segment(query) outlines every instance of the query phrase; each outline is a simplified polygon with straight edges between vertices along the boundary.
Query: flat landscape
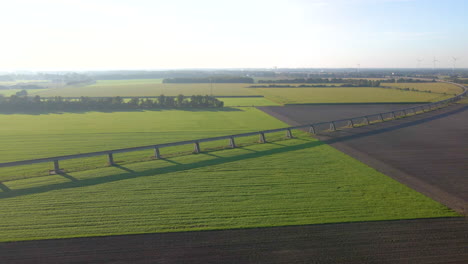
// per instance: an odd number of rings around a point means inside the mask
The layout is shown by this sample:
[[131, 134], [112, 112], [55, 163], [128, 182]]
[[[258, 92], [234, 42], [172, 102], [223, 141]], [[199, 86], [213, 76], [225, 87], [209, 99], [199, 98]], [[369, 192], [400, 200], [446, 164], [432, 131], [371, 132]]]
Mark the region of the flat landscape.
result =
[[451, 97], [446, 95], [426, 93], [420, 93], [409, 91], [404, 91], [389, 89], [360, 87], [358, 88], [255, 88], [258, 94], [260, 94], [271, 100], [280, 104], [295, 104], [340, 103], [393, 103], [400, 102], [404, 103], [413, 102], [428, 102], [441, 100]]
[[167, 232], [296, 225], [344, 222], [459, 216], [454, 212], [442, 205], [307, 135], [301, 136], [298, 131], [295, 139], [185, 156], [93, 170], [4, 182], [3, 191], [0, 195], [0, 206], [5, 211], [0, 215], [2, 241], [141, 233]]
[[399, 88], [403, 88], [415, 89], [421, 91], [430, 91], [433, 93], [446, 93], [450, 95], [459, 94], [462, 90], [462, 89], [454, 85], [445, 83], [437, 82], [432, 83], [428, 82], [430, 83], [386, 83], [382, 84], [382, 86]]
[[[354, 157], [396, 179], [463, 214], [466, 214], [468, 202], [466, 190], [468, 183], [466, 176], [468, 169], [468, 163], [464, 162], [468, 159], [468, 145], [466, 140], [468, 128], [465, 121], [468, 117], [468, 107], [464, 104], [458, 104], [453, 106], [437, 111], [384, 123], [377, 123], [373, 125], [339, 131], [335, 133], [324, 134], [319, 136], [322, 141]], [[329, 106], [304, 106], [300, 107], [265, 107], [267, 111], [284, 121], [295, 125], [300, 124], [308, 124], [318, 119], [325, 119], [332, 120], [336, 118], [336, 112], [331, 111]], [[359, 111], [360, 106], [348, 106], [349, 110]], [[344, 118], [348, 118], [347, 114], [343, 114]], [[341, 112], [346, 112], [343, 106]]]
[[222, 101], [223, 101], [225, 106], [229, 107], [252, 106], [270, 106], [279, 105], [279, 104], [267, 99], [268, 98], [260, 97], [253, 97], [251, 98], [217, 98]]
[[261, 110], [292, 126], [317, 123], [343, 119], [375, 114], [392, 111], [413, 107], [422, 104], [373, 104], [336, 104], [322, 105], [301, 105], [277, 106], [273, 106], [257, 107]]
[[[94, 112], [46, 114], [35, 115], [23, 114], [0, 115], [0, 143], [2, 147], [0, 151], [0, 159], [4, 162], [81, 153], [140, 146], [235, 134], [284, 127], [284, 123], [252, 107], [245, 108], [201, 109], [147, 111], [109, 112]], [[50, 168], [50, 164], [33, 165], [0, 169], [0, 181], [43, 174]], [[63, 162], [67, 169], [72, 171], [105, 166], [106, 161], [104, 157], [91, 159], [74, 160]], [[150, 151], [142, 153], [133, 153], [117, 155], [118, 160], [133, 161], [154, 155]], [[173, 152], [191, 150], [191, 146], [167, 150]], [[222, 144], [216, 141], [217, 146]]]
[[133, 80], [98, 80], [95, 84], [83, 86], [72, 86], [55, 89], [51, 89], [37, 94], [44, 97], [51, 96], [62, 96], [66, 97], [93, 96], [97, 97], [102, 96], [158, 96], [162, 94], [169, 96], [175, 96], [182, 94], [189, 96], [199, 94], [203, 95], [228, 96], [244, 96], [255, 95], [254, 91], [245, 87], [251, 84], [233, 83], [216, 83], [211, 86], [210, 83], [194, 83], [184, 84], [162, 83], [160, 79], [135, 79]]
[[3, 39], [0, 52], [0, 263], [170, 263], [401, 264], [468, 264], [468, 78], [468, 29], [465, 25], [468, 1], [404, 0], [191, 1], [183, 0], [159, 1], [93, 1], [23, 0], [2, 2], [0, 20]]
[[[174, 261], [180, 257], [176, 252], [185, 247], [183, 242], [185, 233], [199, 249], [196, 254], [208, 254], [204, 245], [220, 250], [213, 243], [229, 233], [238, 238], [242, 248], [252, 248], [252, 241], [267, 243], [277, 248], [271, 241], [274, 236], [265, 235], [259, 240], [254, 239], [256, 232], [276, 232], [283, 246], [315, 256], [319, 237], [310, 240], [305, 248], [292, 241], [290, 235], [305, 232], [303, 239], [318, 233], [333, 237], [329, 243], [342, 243], [337, 234], [330, 231], [337, 226], [343, 230], [344, 239], [367, 246], [375, 244], [389, 246], [386, 242], [369, 238], [369, 232], [362, 233], [363, 226], [374, 226], [380, 235], [389, 235], [397, 230], [422, 238], [438, 238], [437, 243], [451, 243], [448, 255], [454, 260], [466, 258], [453, 241], [463, 241], [465, 222], [460, 217], [463, 212], [443, 200], [419, 193], [369, 166], [337, 150], [302, 131], [293, 130], [294, 139], [286, 139], [284, 133], [267, 134], [267, 144], [258, 144], [258, 135], [237, 140], [238, 148], [231, 149], [225, 141], [201, 143], [202, 153], [193, 155], [191, 145], [162, 149], [163, 159], [155, 160], [153, 150], [114, 155], [116, 166], [108, 166], [106, 156], [59, 162], [65, 172], [59, 175], [47, 175], [53, 164], [40, 164], [0, 169], [0, 206], [5, 212], [0, 217], [1, 242], [39, 240], [38, 244], [21, 244], [34, 242], [0, 243], [0, 252], [12, 257], [19, 248], [42, 247], [47, 253], [55, 238], [78, 238], [63, 241], [64, 250], [91, 244], [102, 236], [108, 236], [116, 245], [110, 256], [127, 247], [134, 234], [158, 233], [144, 238], [153, 241], [162, 237], [174, 246], [166, 248]], [[266, 97], [219, 98], [227, 105], [221, 109], [166, 109], [98, 112], [94, 111], [27, 114], [1, 114], [0, 121], [3, 125], [0, 129], [0, 157], [3, 162], [131, 147], [250, 132], [356, 116], [406, 108], [424, 102], [447, 98], [445, 94], [374, 88], [244, 88], [245, 84], [214, 84], [213, 95], [236, 96], [262, 95]], [[76, 97], [78, 92], [91, 96], [156, 96], [171, 88], [172, 95], [211, 92], [211, 88], [205, 84], [162, 84], [160, 79], [123, 81], [106, 81], [87, 86], [50, 89], [37, 92]], [[288, 103], [333, 103], [328, 105], [279, 106]], [[433, 244], [419, 244], [418, 250], [436, 252]], [[434, 230], [434, 222], [446, 223], [443, 231], [427, 233]], [[248, 251], [245, 255], [271, 252], [272, 247], [256, 251]], [[200, 239], [206, 234], [214, 234], [206, 245]], [[403, 249], [405, 237], [398, 236], [398, 247]], [[347, 249], [336, 247], [345, 256], [351, 256]], [[367, 260], [375, 255], [363, 249]], [[413, 218], [421, 222], [398, 222]], [[291, 255], [284, 252], [276, 254], [285, 258]], [[94, 254], [94, 259], [102, 253], [100, 248]], [[162, 249], [159, 243], [150, 248]], [[410, 260], [416, 257], [407, 251]], [[235, 246], [224, 240], [223, 245]], [[446, 232], [457, 234], [449, 237]], [[402, 104], [387, 104], [394, 101]], [[363, 259], [357, 255], [355, 261]]]
[[[43, 97], [56, 96], [70, 97], [89, 96], [158, 96], [162, 94], [169, 96], [203, 94], [218, 96], [244, 96], [263, 95], [267, 100], [274, 102], [271, 104], [266, 101], [253, 103], [256, 106], [282, 104], [303, 104], [326, 103], [363, 103], [428, 102], [441, 100], [452, 96], [454, 92], [461, 92], [458, 87], [450, 84], [428, 83], [411, 83], [385, 84], [385, 86], [392, 86], [400, 88], [411, 88], [434, 91], [434, 93], [426, 93], [411, 91], [403, 91], [391, 89], [360, 87], [339, 88], [335, 87], [325, 88], [247, 88], [253, 84], [233, 83], [216, 83], [212, 85], [208, 83], [183, 84], [161, 83], [161, 79], [137, 79], [133, 80], [100, 80], [95, 84], [83, 86], [71, 86], [34, 92], [33, 95], [39, 95]], [[235, 103], [231, 104], [232, 100], [226, 99], [228, 105], [244, 105]], [[296, 86], [301, 84], [290, 84]]]

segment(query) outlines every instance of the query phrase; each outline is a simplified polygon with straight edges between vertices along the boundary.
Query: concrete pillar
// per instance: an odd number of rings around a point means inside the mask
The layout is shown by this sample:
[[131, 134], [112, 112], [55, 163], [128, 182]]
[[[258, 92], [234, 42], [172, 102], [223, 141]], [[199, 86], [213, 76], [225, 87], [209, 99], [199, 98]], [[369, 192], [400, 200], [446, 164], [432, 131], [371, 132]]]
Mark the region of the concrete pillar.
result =
[[155, 147], [154, 150], [154, 156], [156, 159], [160, 159], [161, 158], [160, 153], [160, 151], [158, 147]]
[[195, 142], [194, 145], [194, 153], [200, 153], [200, 147], [199, 142]]
[[309, 133], [311, 133], [316, 134], [315, 129], [313, 125], [311, 125], [309, 129]]
[[113, 157], [113, 153], [108, 153], [108, 165], [112, 166], [115, 165]]
[[229, 142], [230, 140], [230, 147], [232, 148], [236, 148], [235, 141], [234, 137], [230, 137]]
[[264, 133], [260, 132], [259, 135], [259, 139], [261, 143], [266, 143], [266, 139]]
[[379, 116], [382, 122], [384, 121], [384, 119], [382, 115], [383, 114], [379, 114]]
[[330, 130], [332, 131], [336, 131], [336, 127], [334, 122], [331, 122], [330, 125]]
[[350, 119], [349, 122], [350, 125], [351, 123], [351, 127], [354, 127], [354, 123], [352, 119]]
[[60, 173], [59, 162], [58, 160], [54, 160], [54, 171], [56, 174]]
[[287, 129], [286, 132], [286, 137], [290, 139], [293, 138], [292, 133], [290, 129]]
[[396, 117], [395, 112], [391, 112], [392, 116], [392, 119], [396, 119]]

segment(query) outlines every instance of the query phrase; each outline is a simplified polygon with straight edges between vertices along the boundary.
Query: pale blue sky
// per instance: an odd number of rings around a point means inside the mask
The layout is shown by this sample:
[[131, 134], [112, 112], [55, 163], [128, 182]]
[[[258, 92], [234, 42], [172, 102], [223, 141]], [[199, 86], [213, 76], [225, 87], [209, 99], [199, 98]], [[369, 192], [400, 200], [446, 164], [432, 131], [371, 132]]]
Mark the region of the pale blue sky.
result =
[[418, 58], [423, 59], [420, 67], [432, 67], [434, 55], [439, 61], [436, 67], [453, 67], [452, 56], [459, 57], [456, 66], [468, 68], [468, 1], [464, 0], [286, 0], [238, 0], [234, 1], [212, 0], [166, 0], [15, 0], [2, 2], [0, 12], [0, 31], [2, 35], [0, 46], [0, 70], [65, 70], [207, 68], [304, 67], [322, 68], [343, 67], [355, 67], [360, 64], [361, 68], [380, 67], [416, 67]]

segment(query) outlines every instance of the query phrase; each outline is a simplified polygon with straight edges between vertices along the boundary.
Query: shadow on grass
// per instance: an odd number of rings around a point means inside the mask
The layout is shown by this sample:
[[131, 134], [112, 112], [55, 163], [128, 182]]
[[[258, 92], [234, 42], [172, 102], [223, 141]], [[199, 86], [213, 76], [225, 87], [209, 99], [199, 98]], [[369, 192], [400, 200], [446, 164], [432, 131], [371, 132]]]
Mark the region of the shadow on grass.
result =
[[135, 171], [125, 167], [117, 164], [113, 164], [112, 167], [118, 168], [127, 172], [131, 173], [135, 173]]
[[77, 182], [79, 180], [74, 177], [64, 172], [62, 172], [57, 174], [58, 175], [59, 175], [67, 179], [68, 179], [73, 182]]
[[[151, 176], [157, 177], [159, 175], [198, 168], [206, 167], [221, 164], [266, 156], [315, 147], [325, 144], [319, 141], [314, 141], [297, 145], [280, 147], [273, 149], [238, 155], [230, 157], [215, 157], [214, 159], [195, 162], [188, 164], [182, 164], [178, 163], [161, 168], [145, 170], [143, 171], [137, 172], [119, 165], [114, 166], [127, 172], [123, 173], [88, 179], [79, 180], [71, 176], [67, 174], [64, 177], [71, 179], [76, 179], [69, 182], [53, 184], [49, 185], [15, 190], [11, 190], [7, 192], [0, 193], [0, 199], [32, 194], [42, 193], [50, 191], [71, 188], [90, 186], [123, 180], [133, 178]], [[204, 155], [202, 153], [198, 155]], [[169, 160], [163, 159], [165, 161]]]
[[0, 189], [4, 192], [9, 192], [12, 190], [7, 187], [7, 186], [0, 182]]

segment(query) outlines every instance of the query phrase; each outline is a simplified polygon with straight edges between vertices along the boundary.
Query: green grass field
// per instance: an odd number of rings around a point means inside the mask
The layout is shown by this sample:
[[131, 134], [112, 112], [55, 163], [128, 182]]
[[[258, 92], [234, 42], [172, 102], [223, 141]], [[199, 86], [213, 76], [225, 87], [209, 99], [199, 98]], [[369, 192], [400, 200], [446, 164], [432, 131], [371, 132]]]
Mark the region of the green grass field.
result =
[[171, 158], [127, 165], [73, 173], [63, 176], [49, 176], [5, 182], [3, 186], [12, 190], [0, 193], [0, 223], [0, 241], [5, 241], [158, 232], [168, 232], [295, 225], [397, 219], [458, 216], [453, 211], [410, 189], [325, 144], [302, 134], [299, 138], [246, 147]]
[[[375, 102], [379, 103], [390, 102], [426, 102], [439, 100], [448, 96], [415, 92], [410, 92], [394, 91], [387, 89], [363, 88], [246, 88], [252, 84], [213, 84], [213, 88], [208, 84], [162, 84], [160, 79], [137, 79], [135, 80], [123, 80], [99, 81], [95, 84], [82, 87], [67, 87], [45, 90], [34, 93], [43, 96], [62, 96], [66, 97], [85, 96], [156, 96], [163, 94], [170, 96], [175, 96], [179, 94], [189, 95], [200, 94], [212, 94], [216, 96], [233, 96], [264, 95], [265, 98], [278, 104], [311, 103], [362, 103]], [[226, 106], [254, 106], [270, 105], [271, 103], [264, 100], [255, 99], [247, 99], [255, 102], [250, 104], [246, 101], [240, 101], [240, 99], [226, 99]], [[425, 88], [450, 93], [455, 89], [460, 89], [455, 86], [445, 84], [431, 83]], [[408, 84], [413, 85], [416, 89], [418, 84]], [[395, 84], [405, 86], [406, 84]]]
[[224, 102], [224, 106], [230, 107], [249, 106], [272, 106], [279, 105], [279, 104], [265, 98], [258, 97], [255, 97], [251, 98], [217, 98], [220, 100]]
[[[302, 132], [294, 131], [296, 139], [284, 140], [284, 134], [268, 135], [269, 144], [253, 144], [258, 140], [257, 136], [237, 140], [241, 148], [211, 150], [228, 144], [220, 141], [201, 144], [203, 153], [189, 156], [193, 149], [191, 145], [162, 149], [163, 160], [151, 160], [152, 150], [114, 155], [117, 166], [108, 168], [105, 156], [60, 162], [66, 171], [64, 175], [46, 175], [52, 164], [41, 164], [0, 169], [0, 240], [6, 241], [159, 232], [169, 232], [327, 223], [456, 216], [456, 213]], [[4, 162], [162, 143], [242, 133], [288, 126], [253, 107], [228, 107], [224, 109], [202, 109], [114, 112], [91, 112], [35, 115], [13, 114], [0, 114], [0, 160]], [[245, 84], [215, 84], [213, 90], [214, 95], [241, 95], [264, 94], [267, 98], [222, 98], [227, 106], [242, 105], [272, 105], [280, 103], [398, 102], [433, 101], [443, 99], [443, 95], [373, 88], [294, 88], [252, 89], [244, 88]], [[116, 96], [175, 95], [182, 93], [186, 95], [211, 93], [209, 84], [162, 84], [160, 79], [121, 81], [101, 81], [92, 86], [51, 89], [38, 92], [42, 96]]]
[[213, 84], [213, 90], [210, 84], [163, 84], [160, 79], [136, 79], [134, 80], [98, 81], [96, 84], [80, 87], [72, 87], [72, 86], [45, 91], [40, 93], [41, 96], [62, 96], [66, 97], [87, 96], [158, 96], [162, 94], [169, 96], [175, 96], [179, 94], [189, 95], [194, 95], [199, 94], [204, 95], [213, 93], [216, 96], [230, 96], [251, 95], [255, 95], [250, 89], [244, 88], [251, 84]]
[[255, 90], [260, 94], [264, 95], [268, 99], [281, 104], [321, 103], [378, 103], [401, 102], [428, 102], [441, 100], [451, 97], [448, 95], [426, 93], [421, 93], [415, 92], [376, 88], [256, 88]]
[[[248, 108], [227, 108], [222, 111], [193, 109], [185, 111], [178, 110], [119, 112], [109, 113], [98, 112], [33, 115], [18, 114], [10, 115], [0, 115], [0, 146], [0, 160], [4, 162], [54, 156], [139, 146], [234, 134], [283, 127], [287, 125], [252, 107]], [[42, 174], [50, 168], [50, 164], [34, 165], [0, 169], [0, 181], [31, 175]], [[105, 158], [97, 158], [89, 160], [72, 160], [64, 163], [67, 169], [74, 170], [105, 165]], [[133, 160], [151, 156], [151, 152], [143, 154], [139, 153], [120, 154], [117, 159]], [[190, 150], [191, 146], [178, 148], [172, 151], [183, 150]]]
[[435, 82], [437, 83], [385, 83], [381, 85], [384, 86], [400, 88], [413, 88], [421, 91], [425, 91], [427, 90], [436, 93], [446, 93], [452, 96], [455, 94], [459, 94], [463, 90], [457, 86], [451, 84], [443, 83], [439, 83]]

